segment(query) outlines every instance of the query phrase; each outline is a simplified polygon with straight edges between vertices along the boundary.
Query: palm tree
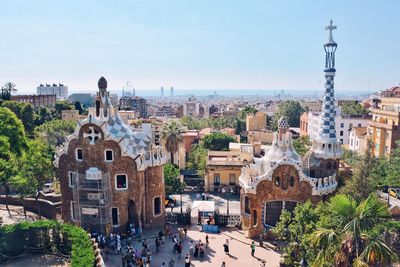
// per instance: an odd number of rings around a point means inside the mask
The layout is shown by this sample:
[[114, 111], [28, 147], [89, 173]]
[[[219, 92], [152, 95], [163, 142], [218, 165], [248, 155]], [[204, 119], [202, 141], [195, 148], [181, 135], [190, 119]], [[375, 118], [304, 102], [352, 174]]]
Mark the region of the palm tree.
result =
[[182, 127], [180, 123], [175, 120], [170, 120], [164, 125], [162, 129], [161, 136], [164, 141], [165, 146], [167, 151], [171, 153], [171, 163], [175, 164], [174, 163], [174, 154], [178, 151], [179, 145], [182, 141], [182, 133], [184, 132], [184, 128]]
[[386, 245], [382, 239], [382, 233], [377, 232], [377, 226], [384, 222], [389, 218], [389, 214], [387, 205], [379, 200], [375, 194], [371, 194], [368, 198], [360, 202], [358, 202], [348, 195], [340, 194], [333, 197], [328, 204], [328, 212], [331, 224], [330, 227], [320, 228], [311, 235], [310, 240], [312, 245], [320, 250], [313, 263], [313, 266], [331, 266], [333, 262], [337, 266], [363, 266], [367, 267], [373, 265], [385, 266], [396, 260], [396, 254]]
[[4, 84], [4, 85], [1, 89], [1, 98], [4, 100], [10, 100], [13, 93], [17, 92], [16, 86], [15, 84], [11, 82], [8, 82]]

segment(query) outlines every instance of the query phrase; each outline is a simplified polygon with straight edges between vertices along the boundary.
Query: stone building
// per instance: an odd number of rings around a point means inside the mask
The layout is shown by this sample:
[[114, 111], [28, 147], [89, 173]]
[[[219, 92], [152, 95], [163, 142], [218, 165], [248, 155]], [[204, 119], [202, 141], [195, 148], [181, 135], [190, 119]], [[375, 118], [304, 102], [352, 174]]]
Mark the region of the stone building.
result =
[[54, 94], [50, 94], [46, 95], [19, 95], [11, 96], [11, 100], [19, 102], [22, 102], [30, 104], [34, 109], [36, 109], [40, 107], [54, 108], [56, 100], [56, 95]]
[[77, 122], [77, 127], [62, 148], [57, 152], [55, 162], [61, 187], [62, 203], [62, 218], [67, 222], [74, 223], [88, 229], [95, 229], [101, 232], [112, 229], [125, 231], [127, 223], [133, 223], [140, 228], [160, 227], [165, 224], [163, 163], [167, 162], [161, 147], [153, 144], [150, 137], [144, 132], [133, 132], [130, 126], [126, 125], [110, 103], [107, 81], [102, 77], [98, 83], [99, 90], [95, 98], [95, 106], [89, 109], [89, 115], [84, 119]]
[[[334, 80], [335, 72], [334, 55], [337, 45], [330, 34], [329, 41], [324, 46], [326, 53], [325, 76], [326, 82], [322, 108], [321, 121], [318, 135], [313, 141], [309, 151], [302, 159], [293, 148], [292, 137], [286, 118], [281, 118], [278, 122], [278, 132], [275, 132], [272, 147], [262, 158], [255, 158], [253, 164], [243, 167], [239, 180], [241, 188], [241, 210], [242, 226], [247, 236], [253, 237], [263, 232], [265, 226], [275, 226], [278, 221], [283, 209], [293, 211], [297, 204], [310, 200], [314, 203], [324, 199], [335, 191], [337, 186], [336, 174], [339, 167], [339, 159], [342, 153], [340, 141], [336, 138], [335, 123]], [[331, 31], [336, 28], [332, 23], [326, 28]]]
[[62, 110], [61, 113], [61, 119], [64, 120], [75, 121], [79, 120], [79, 110]]

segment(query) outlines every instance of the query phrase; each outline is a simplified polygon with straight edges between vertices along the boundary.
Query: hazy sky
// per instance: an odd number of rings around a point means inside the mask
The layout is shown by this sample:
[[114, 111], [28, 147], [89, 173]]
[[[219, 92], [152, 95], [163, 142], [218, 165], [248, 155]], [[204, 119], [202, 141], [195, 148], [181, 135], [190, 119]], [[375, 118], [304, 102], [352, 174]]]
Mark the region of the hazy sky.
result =
[[87, 0], [68, 1], [0, 0], [0, 82], [13, 81], [22, 93], [33, 92], [39, 83], [63, 83], [69, 86], [70, 91], [95, 90], [99, 76], [104, 75], [112, 89], [121, 89], [129, 80], [138, 91], [173, 86], [177, 89], [231, 89], [312, 89], [323, 88], [323, 72], [324, 58], [323, 43], [327, 41], [328, 33], [323, 29], [332, 17], [338, 28], [334, 33], [334, 39], [338, 43], [336, 85], [337, 90], [373, 90], [396, 85], [400, 82], [400, 25], [399, 21], [400, 1], [304, 1], [288, 1], [184, 0], [144, 1], [126, 0], [91, 1]]

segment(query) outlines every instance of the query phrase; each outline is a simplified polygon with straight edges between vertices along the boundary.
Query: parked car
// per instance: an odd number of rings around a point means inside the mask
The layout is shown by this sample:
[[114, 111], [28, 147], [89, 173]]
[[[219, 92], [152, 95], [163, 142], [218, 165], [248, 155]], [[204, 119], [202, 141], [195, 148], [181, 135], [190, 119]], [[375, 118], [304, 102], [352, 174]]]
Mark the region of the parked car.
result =
[[165, 199], [165, 207], [172, 207], [170, 206], [174, 207], [176, 202], [176, 198], [171, 196], [167, 196]]
[[390, 188], [389, 191], [388, 190], [390, 196], [400, 199], [400, 189], [398, 188]]
[[46, 183], [43, 186], [42, 191], [44, 194], [45, 192], [45, 194], [54, 192], [53, 183]]

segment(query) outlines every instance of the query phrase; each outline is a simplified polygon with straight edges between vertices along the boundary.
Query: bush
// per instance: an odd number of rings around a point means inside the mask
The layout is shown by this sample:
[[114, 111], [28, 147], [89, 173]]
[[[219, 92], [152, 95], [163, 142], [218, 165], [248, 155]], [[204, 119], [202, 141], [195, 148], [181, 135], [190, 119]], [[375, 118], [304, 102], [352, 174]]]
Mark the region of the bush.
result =
[[10, 257], [15, 257], [25, 252], [28, 248], [45, 249], [56, 249], [63, 254], [70, 255], [71, 261], [73, 267], [82, 267], [93, 266], [95, 258], [91, 241], [86, 232], [81, 228], [68, 224], [62, 224], [55, 221], [43, 220], [42, 221], [28, 222], [24, 222], [17, 224], [0, 227], [0, 263], [5, 261]]

